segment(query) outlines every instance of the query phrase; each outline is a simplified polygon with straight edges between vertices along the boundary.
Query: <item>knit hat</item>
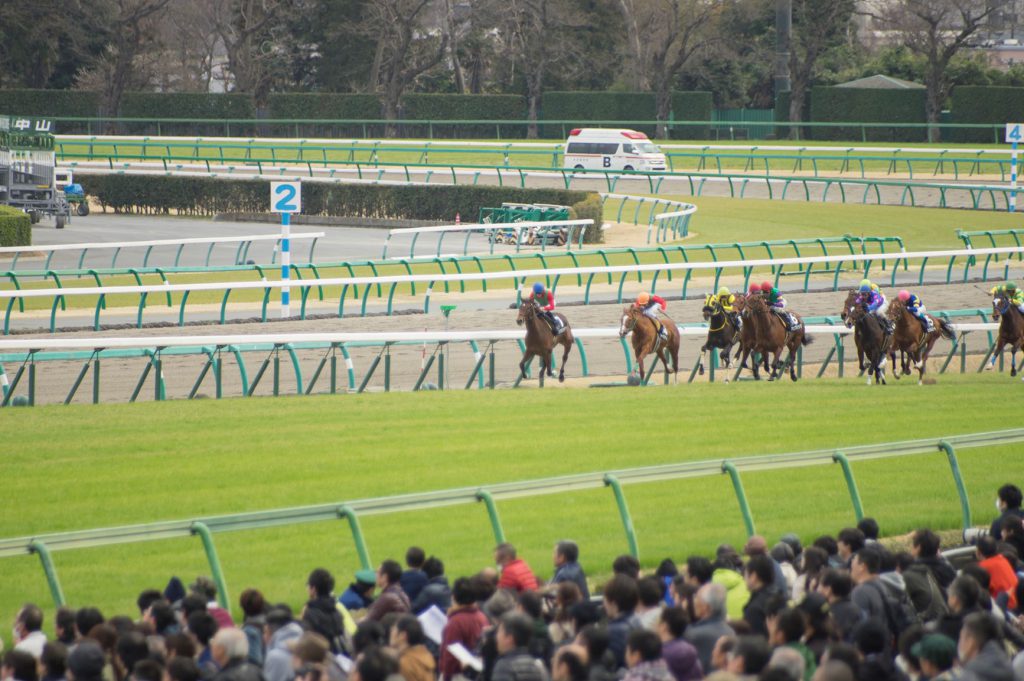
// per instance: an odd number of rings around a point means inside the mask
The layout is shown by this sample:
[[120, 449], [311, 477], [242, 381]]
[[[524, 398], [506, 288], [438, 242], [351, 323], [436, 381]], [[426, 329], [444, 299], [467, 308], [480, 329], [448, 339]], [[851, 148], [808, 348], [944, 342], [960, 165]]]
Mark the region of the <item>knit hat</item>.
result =
[[911, 647], [911, 654], [920, 659], [927, 660], [943, 670], [951, 668], [957, 656], [957, 644], [950, 638], [941, 634], [929, 634]]

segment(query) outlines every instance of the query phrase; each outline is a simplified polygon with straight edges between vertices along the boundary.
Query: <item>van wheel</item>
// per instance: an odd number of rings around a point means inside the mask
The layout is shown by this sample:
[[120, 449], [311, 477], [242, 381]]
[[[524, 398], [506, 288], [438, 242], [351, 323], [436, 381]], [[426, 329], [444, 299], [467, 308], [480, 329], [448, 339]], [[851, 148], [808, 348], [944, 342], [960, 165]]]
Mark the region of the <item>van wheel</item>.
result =
[[579, 170], [583, 170], [584, 168], [584, 166], [578, 164], [574, 166], [574, 169]]
[[30, 219], [30, 224], [37, 224], [40, 220], [40, 214], [36, 211], [28, 211], [28, 215]]
[[66, 218], [62, 214], [55, 217], [56, 229], [65, 229], [65, 222]]
[[78, 204], [76, 211], [77, 215], [84, 217], [89, 215], [90, 211], [90, 208], [87, 201], [83, 201]]
[[623, 169], [625, 171], [633, 171], [634, 169], [634, 167], [630, 165], [626, 165]]

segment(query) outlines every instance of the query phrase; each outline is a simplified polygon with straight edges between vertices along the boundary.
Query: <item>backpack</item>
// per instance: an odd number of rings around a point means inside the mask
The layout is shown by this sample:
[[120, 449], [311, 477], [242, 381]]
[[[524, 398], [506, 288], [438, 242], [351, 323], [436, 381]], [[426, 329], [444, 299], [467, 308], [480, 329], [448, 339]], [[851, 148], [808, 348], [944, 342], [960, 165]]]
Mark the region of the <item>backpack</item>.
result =
[[889, 591], [876, 580], [873, 580], [865, 583], [873, 585], [881, 597], [885, 614], [885, 621], [896, 643], [905, 631], [912, 626], [921, 624], [921, 620], [905, 591], [901, 592], [898, 599], [890, 595]]

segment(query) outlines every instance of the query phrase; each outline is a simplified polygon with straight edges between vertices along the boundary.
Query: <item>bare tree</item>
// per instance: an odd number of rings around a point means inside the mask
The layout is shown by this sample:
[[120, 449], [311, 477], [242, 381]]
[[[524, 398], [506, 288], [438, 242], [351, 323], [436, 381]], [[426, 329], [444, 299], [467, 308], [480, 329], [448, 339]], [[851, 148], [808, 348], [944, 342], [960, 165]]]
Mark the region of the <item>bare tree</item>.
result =
[[228, 70], [232, 78], [234, 91], [252, 94], [257, 107], [265, 106], [270, 91], [283, 66], [284, 54], [281, 44], [284, 26], [283, 17], [286, 9], [301, 6], [299, 0], [210, 0], [211, 19], [226, 52]]
[[161, 41], [166, 48], [166, 59], [160, 66], [156, 75], [163, 89], [187, 92], [209, 92], [213, 80], [215, 60], [221, 42], [214, 19], [218, 16], [218, 0], [178, 0], [170, 5], [160, 28]]
[[[382, 94], [384, 118], [390, 121], [398, 120], [400, 100], [403, 94], [416, 78], [439, 63], [447, 52], [448, 34], [442, 30], [440, 36], [427, 30], [423, 18], [430, 0], [375, 0], [368, 9], [364, 30], [377, 41], [377, 48], [369, 79], [370, 88]], [[397, 131], [393, 124], [389, 124], [384, 132], [388, 136], [394, 136]]]
[[954, 56], [985, 23], [998, 5], [998, 0], [903, 0], [889, 4], [874, 17], [899, 35], [899, 42], [907, 46], [910, 50], [926, 59], [925, 83], [927, 90], [926, 111], [929, 128], [929, 141], [939, 141], [939, 129], [935, 126], [939, 123], [943, 106], [950, 92], [951, 83], [946, 69]]
[[[793, 0], [793, 8], [796, 30], [791, 36], [789, 66], [791, 86], [789, 108], [789, 121], [795, 123], [802, 122], [807, 93], [817, 74], [819, 59], [825, 52], [843, 40], [847, 34], [855, 7], [855, 0]], [[799, 137], [799, 130], [793, 127], [790, 134]]]

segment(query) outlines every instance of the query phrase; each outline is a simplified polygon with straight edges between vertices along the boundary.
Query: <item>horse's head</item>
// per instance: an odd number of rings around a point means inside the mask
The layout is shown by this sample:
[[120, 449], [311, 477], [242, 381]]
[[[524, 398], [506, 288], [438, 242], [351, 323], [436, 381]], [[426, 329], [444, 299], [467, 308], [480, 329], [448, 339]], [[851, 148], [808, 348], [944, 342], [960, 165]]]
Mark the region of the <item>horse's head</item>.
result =
[[702, 312], [704, 321], [709, 321], [713, 314], [721, 309], [718, 300], [714, 296], [710, 294], [706, 296]]
[[867, 314], [867, 310], [862, 305], [852, 304], [853, 305], [848, 305], [843, 316], [844, 321], [846, 328], [852, 328]]
[[629, 305], [623, 308], [623, 313], [620, 321], [619, 336], [623, 338], [632, 331], [636, 324], [641, 313], [640, 309], [635, 305]]
[[855, 318], [851, 319], [856, 311], [863, 309], [859, 302], [859, 293], [855, 290], [851, 290], [848, 294], [841, 311], [840, 317], [848, 328], [852, 327], [860, 317], [860, 314]]
[[529, 300], [524, 300], [520, 305], [516, 321], [517, 325], [523, 325], [524, 323], [533, 319], [536, 313], [535, 304]]
[[886, 317], [891, 321], [897, 321], [907, 310], [906, 303], [898, 298], [895, 298], [889, 303], [887, 312], [886, 313]]
[[734, 296], [733, 309], [737, 314], [743, 314], [748, 307], [749, 295], [741, 293]]
[[751, 295], [746, 298], [746, 308], [753, 314], [767, 313], [768, 309], [768, 305], [766, 299], [761, 295]]
[[993, 313], [992, 315], [993, 321], [999, 321], [1001, 316], [1007, 313], [1010, 304], [1009, 301], [1003, 293], [997, 293], [994, 296], [992, 301]]

